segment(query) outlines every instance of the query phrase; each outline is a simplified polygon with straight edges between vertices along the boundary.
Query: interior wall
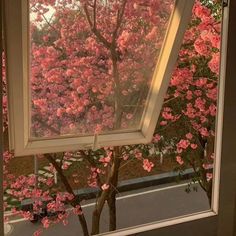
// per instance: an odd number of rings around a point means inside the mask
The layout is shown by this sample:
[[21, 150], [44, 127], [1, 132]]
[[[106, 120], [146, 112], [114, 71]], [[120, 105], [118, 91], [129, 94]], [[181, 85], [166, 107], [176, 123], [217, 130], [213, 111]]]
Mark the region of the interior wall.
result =
[[236, 144], [236, 80], [236, 26], [236, 0], [230, 0], [229, 17], [228, 40], [227, 50], [226, 73], [225, 87], [224, 108], [224, 112], [222, 150], [221, 171], [220, 194], [220, 204], [218, 222], [218, 236], [233, 236], [234, 226], [235, 207], [236, 185], [236, 154], [235, 150]]

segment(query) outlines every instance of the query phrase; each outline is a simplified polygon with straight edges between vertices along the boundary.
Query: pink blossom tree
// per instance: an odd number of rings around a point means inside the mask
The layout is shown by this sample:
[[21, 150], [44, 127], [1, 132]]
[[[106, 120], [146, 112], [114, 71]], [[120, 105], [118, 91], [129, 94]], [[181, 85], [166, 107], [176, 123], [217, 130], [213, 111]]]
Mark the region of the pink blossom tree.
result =
[[[174, 1], [159, 0], [114, 0], [108, 1], [86, 0], [75, 1], [71, 0], [58, 1], [52, 0], [30, 0], [32, 14], [31, 31], [31, 66], [32, 116], [31, 135], [35, 137], [49, 137], [67, 134], [82, 134], [123, 129], [137, 126], [140, 120], [161, 44]], [[214, 144], [217, 88], [219, 69], [220, 26], [220, 3], [212, 4], [196, 1], [191, 22], [187, 31], [171, 81], [151, 145], [139, 145], [116, 147], [108, 147], [96, 150], [83, 150], [73, 153], [64, 153], [46, 154], [41, 158], [46, 158], [51, 164], [51, 173], [58, 172], [63, 188], [53, 190], [55, 183], [52, 177], [41, 180], [34, 175], [29, 177], [23, 176], [16, 177], [6, 169], [14, 155], [8, 152], [4, 153], [5, 169], [5, 178], [4, 187], [11, 189], [11, 195], [21, 200], [28, 198], [34, 199], [33, 208], [36, 213], [47, 201], [47, 211], [60, 212], [54, 219], [43, 217], [42, 224], [46, 228], [55, 223], [61, 222], [66, 225], [70, 212], [66, 211], [66, 203], [73, 207], [73, 213], [77, 215], [85, 236], [90, 234], [81, 204], [82, 199], [75, 194], [74, 190], [65, 173], [69, 167], [66, 161], [72, 156], [79, 156], [89, 167], [88, 185], [99, 189], [92, 218], [91, 235], [99, 233], [100, 217], [105, 204], [109, 206], [109, 231], [116, 230], [116, 198], [120, 167], [131, 158], [136, 158], [149, 173], [155, 165], [149, 159], [154, 149], [171, 156], [175, 157], [180, 172], [191, 166], [195, 173], [195, 178], [211, 201], [212, 167], [214, 156]], [[23, 217], [32, 218], [32, 213], [22, 211]], [[7, 115], [6, 97], [4, 97], [4, 114]], [[5, 115], [4, 122], [4, 129], [7, 134], [7, 119]], [[76, 173], [73, 177], [74, 181], [78, 181]], [[47, 16], [53, 12], [53, 18]], [[163, 14], [157, 15], [157, 10]]]
[[197, 1], [194, 7], [192, 20], [190, 26], [185, 35], [184, 41], [179, 55], [178, 64], [173, 74], [161, 117], [159, 122], [160, 126], [157, 126], [157, 133], [165, 138], [171, 137], [176, 146], [169, 151], [176, 156], [176, 160], [179, 164], [179, 170], [183, 170], [186, 166], [190, 166], [194, 169], [195, 175], [194, 182], [198, 182], [202, 188], [206, 193], [211, 204], [212, 184], [212, 172], [214, 156], [215, 122], [216, 112], [219, 69], [220, 50], [220, 33], [221, 31], [220, 14], [221, 6], [217, 2], [212, 5], [207, 2], [203, 2]]

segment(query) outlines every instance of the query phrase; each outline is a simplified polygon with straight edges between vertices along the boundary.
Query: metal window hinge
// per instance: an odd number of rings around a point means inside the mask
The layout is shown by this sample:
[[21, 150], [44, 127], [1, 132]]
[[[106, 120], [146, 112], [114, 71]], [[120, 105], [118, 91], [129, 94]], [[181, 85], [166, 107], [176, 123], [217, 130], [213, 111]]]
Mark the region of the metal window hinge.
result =
[[223, 7], [228, 7], [229, 3], [229, 0], [223, 0], [222, 3]]

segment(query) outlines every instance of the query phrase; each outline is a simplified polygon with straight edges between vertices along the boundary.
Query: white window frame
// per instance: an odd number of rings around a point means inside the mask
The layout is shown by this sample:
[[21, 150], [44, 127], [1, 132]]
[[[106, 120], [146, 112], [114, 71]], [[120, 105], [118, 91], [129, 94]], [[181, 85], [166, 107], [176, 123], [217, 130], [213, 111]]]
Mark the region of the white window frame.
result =
[[[16, 156], [29, 155], [34, 154], [67, 151], [89, 148], [93, 147], [94, 143], [94, 136], [81, 136], [69, 135], [53, 138], [46, 138], [34, 139], [30, 138], [30, 110], [31, 103], [29, 97], [30, 92], [29, 83], [29, 40], [28, 27], [29, 23], [28, 0], [10, 0], [6, 2], [6, 21], [8, 27], [6, 31], [7, 45], [7, 71], [9, 98], [9, 127], [10, 146]], [[107, 146], [116, 146], [143, 143], [148, 143], [151, 141], [160, 112], [164, 98], [178, 54], [186, 28], [191, 16], [191, 9], [195, 0], [176, 0], [175, 5], [175, 10], [171, 16], [169, 25], [163, 45], [154, 74], [150, 91], [148, 98], [147, 107], [142, 118], [141, 126], [139, 130], [133, 131], [108, 134], [101, 134], [97, 139], [98, 147]]]
[[[179, 236], [236, 236], [236, 229], [235, 225], [236, 221], [236, 202], [235, 198], [236, 194], [236, 188], [235, 184], [236, 180], [235, 133], [236, 108], [235, 104], [236, 98], [236, 79], [235, 63], [236, 47], [236, 27], [235, 23], [236, 19], [236, 1], [227, 1], [230, 6], [225, 8], [224, 13], [224, 20], [222, 52], [224, 56], [224, 61], [221, 66], [221, 73], [220, 88], [218, 104], [219, 104], [218, 113], [217, 128], [218, 146], [216, 155], [221, 155], [216, 157], [214, 176], [215, 180], [213, 185], [214, 193], [213, 195], [215, 199], [213, 205], [217, 208], [217, 212], [211, 211], [213, 214], [205, 213], [205, 215], [201, 214], [201, 218], [194, 216], [188, 216], [188, 220], [185, 215], [182, 221], [177, 219], [171, 219], [168, 223], [162, 222], [158, 225], [151, 224], [131, 229], [125, 234], [124, 232], [116, 235], [128, 235], [128, 232], [132, 234], [136, 232], [135, 236], [168, 236], [172, 235]], [[3, 235], [3, 211], [0, 217], [1, 222], [0, 229], [1, 235]], [[227, 31], [228, 19], [230, 19], [229, 24], [229, 33]], [[2, 155], [3, 144], [1, 141], [0, 146]], [[1, 206], [3, 206], [3, 200], [1, 197], [0, 202]], [[227, 44], [227, 37], [229, 34], [228, 47]], [[2, 176], [2, 165], [0, 171]], [[226, 73], [223, 72], [226, 67]], [[217, 159], [221, 156], [221, 160]], [[2, 135], [2, 129], [0, 132]], [[116, 234], [112, 233], [113, 236]]]

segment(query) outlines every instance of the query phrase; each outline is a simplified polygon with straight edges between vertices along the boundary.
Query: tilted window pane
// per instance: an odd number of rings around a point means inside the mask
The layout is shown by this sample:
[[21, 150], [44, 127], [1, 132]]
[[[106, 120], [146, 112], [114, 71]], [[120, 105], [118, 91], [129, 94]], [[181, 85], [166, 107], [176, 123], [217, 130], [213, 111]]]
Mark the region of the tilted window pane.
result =
[[146, 106], [154, 72], [167, 30], [170, 17], [174, 7], [175, 0], [143, 1], [106, 1], [100, 0], [93, 4], [89, 1], [73, 1], [69, 0], [59, 1], [40, 1], [30, 0], [30, 59], [31, 129], [30, 134], [32, 138], [54, 137], [68, 135], [90, 135], [96, 132], [102, 133], [140, 130], [142, 119]]

